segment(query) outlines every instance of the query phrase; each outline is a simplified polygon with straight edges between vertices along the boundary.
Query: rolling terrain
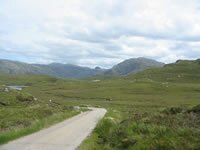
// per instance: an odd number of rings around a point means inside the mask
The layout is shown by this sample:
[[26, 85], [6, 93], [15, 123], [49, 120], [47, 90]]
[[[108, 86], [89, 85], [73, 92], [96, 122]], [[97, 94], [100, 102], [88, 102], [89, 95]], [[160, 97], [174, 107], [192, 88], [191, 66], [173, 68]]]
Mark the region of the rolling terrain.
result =
[[[190, 61], [186, 60], [180, 60], [173, 64], [168, 64], [161, 68], [149, 69], [138, 73], [120, 77], [100, 78], [80, 80], [67, 80], [44, 76], [38, 76], [26, 75], [22, 76], [4, 75], [0, 75], [1, 100], [5, 105], [0, 105], [1, 116], [0, 117], [0, 142], [4, 143], [12, 139], [34, 132], [36, 127], [43, 128], [44, 118], [48, 122], [54, 116], [53, 120], [57, 117], [61, 118], [56, 120], [63, 120], [67, 114], [79, 113], [73, 110], [73, 106], [87, 106], [87, 105], [106, 108], [108, 112], [104, 118], [97, 126], [93, 133], [79, 148], [82, 150], [91, 150], [95, 149], [99, 150], [106, 149], [116, 150], [127, 149], [131, 150], [134, 149], [138, 150], [145, 149], [200, 149], [200, 115], [199, 111], [200, 97], [200, 78], [199, 74], [200, 66], [199, 60]], [[29, 85], [25, 89], [19, 92], [13, 91], [5, 92], [5, 85]], [[31, 95], [36, 97], [39, 101], [29, 101], [25, 100]], [[31, 132], [27, 132], [28, 129], [35, 129]], [[50, 103], [50, 99], [56, 103]], [[48, 114], [56, 114], [52, 116]], [[50, 121], [51, 123], [57, 121]]]
[[141, 78], [145, 79], [149, 79], [154, 81], [158, 81], [163, 82], [161, 81], [172, 82], [199, 82], [200, 78], [200, 59], [196, 59], [198, 60], [179, 60], [174, 63], [165, 65], [164, 66], [163, 68], [157, 68], [145, 70], [144, 72], [141, 72], [134, 76], [130, 76], [127, 78], [131, 79], [135, 78], [136, 79], [141, 79]]

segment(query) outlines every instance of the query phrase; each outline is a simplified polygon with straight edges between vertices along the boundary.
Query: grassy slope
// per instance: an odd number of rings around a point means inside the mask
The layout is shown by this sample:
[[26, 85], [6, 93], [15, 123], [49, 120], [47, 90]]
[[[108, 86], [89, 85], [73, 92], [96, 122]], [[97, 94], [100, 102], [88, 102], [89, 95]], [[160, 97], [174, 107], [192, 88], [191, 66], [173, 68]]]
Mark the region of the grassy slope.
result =
[[[106, 81], [111, 83], [110, 89], [104, 90], [109, 92], [113, 99], [109, 105], [110, 110], [106, 117], [99, 124], [92, 135], [80, 147], [81, 150], [106, 149], [167, 149], [200, 149], [200, 113], [188, 113], [187, 110], [200, 103], [200, 83], [200, 66], [199, 61], [181, 61], [176, 64], [168, 65], [161, 69], [152, 69], [139, 73], [134, 76], [130, 75], [124, 79], [120, 79], [113, 81]], [[103, 89], [103, 84], [98, 87]], [[181, 112], [178, 112], [180, 108]]]
[[[19, 77], [1, 75], [0, 78], [0, 101], [7, 106], [5, 106], [0, 104], [0, 144], [2, 144], [25, 135], [35, 132], [41, 129], [49, 126], [65, 119], [79, 113], [73, 110], [73, 107], [62, 105], [55, 103], [50, 103], [48, 98], [46, 100], [37, 97], [37, 100], [33, 100], [33, 95], [29, 94], [32, 90], [31, 91], [31, 86], [48, 83], [56, 82], [55, 78], [51, 78], [43, 76], [27, 76]], [[10, 85], [10, 84], [19, 85], [30, 85], [30, 91], [25, 90], [21, 92], [13, 91], [11, 90], [8, 92], [5, 91], [5, 84]]]
[[155, 80], [153, 81], [157, 81], [164, 82], [162, 81], [169, 82], [185, 82], [183, 83], [187, 82], [191, 83], [198, 82], [200, 81], [200, 58], [199, 60], [193, 61], [182, 60], [177, 62], [173, 64], [165, 65], [166, 66], [160, 69], [150, 69], [143, 72], [141, 72], [134, 76], [130, 76], [127, 78], [132, 79], [142, 79], [140, 78]]
[[200, 100], [200, 79], [198, 75], [199, 67], [198, 62], [192, 62], [192, 64], [176, 66], [178, 65], [171, 65], [162, 69], [153, 69], [142, 72], [134, 76], [130, 76], [122, 78], [111, 78], [102, 80], [99, 82], [94, 82], [92, 80], [57, 80], [53, 78], [39, 77], [19, 77], [21, 78], [5, 77], [0, 84], [18, 82], [15, 84], [27, 84], [32, 86], [25, 89], [24, 92], [30, 93], [40, 99], [42, 103], [47, 103], [49, 99], [51, 99], [67, 106], [87, 104], [91, 105], [104, 107], [108, 109], [108, 114], [99, 124], [90, 138], [86, 140], [80, 149], [92, 150], [95, 149], [198, 149], [200, 141], [199, 116], [194, 113], [184, 113], [170, 114], [162, 113], [163, 109], [174, 107], [181, 107], [189, 109], [200, 103], [199, 98]]

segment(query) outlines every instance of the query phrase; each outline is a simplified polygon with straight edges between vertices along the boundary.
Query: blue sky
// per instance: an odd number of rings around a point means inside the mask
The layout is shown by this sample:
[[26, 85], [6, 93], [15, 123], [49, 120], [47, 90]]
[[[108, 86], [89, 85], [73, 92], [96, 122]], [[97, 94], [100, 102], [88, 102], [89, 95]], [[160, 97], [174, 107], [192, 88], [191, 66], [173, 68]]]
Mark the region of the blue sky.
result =
[[16, 60], [31, 63], [40, 63], [45, 64], [54, 62], [67, 63], [93, 67], [98, 66], [105, 67], [109, 67], [127, 58], [140, 57], [146, 57], [155, 59], [167, 63], [173, 62], [179, 59], [193, 59], [200, 58], [200, 5], [199, 0], [108, 0], [32, 0], [0, 0], [0, 58]]

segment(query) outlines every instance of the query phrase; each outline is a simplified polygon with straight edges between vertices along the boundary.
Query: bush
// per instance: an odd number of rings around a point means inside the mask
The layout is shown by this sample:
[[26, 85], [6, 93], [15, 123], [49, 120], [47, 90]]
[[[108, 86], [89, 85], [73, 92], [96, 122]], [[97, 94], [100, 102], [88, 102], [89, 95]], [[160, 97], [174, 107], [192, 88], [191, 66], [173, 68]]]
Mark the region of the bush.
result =
[[101, 145], [108, 145], [114, 149], [128, 149], [133, 146], [137, 143], [137, 140], [132, 136], [132, 132], [130, 128], [131, 121], [129, 120], [128, 119], [121, 122], [119, 124], [112, 119], [110, 118], [112, 117], [107, 117], [101, 122], [99, 124], [95, 130], [98, 136], [98, 144]]
[[99, 136], [98, 136], [100, 140], [99, 143], [102, 144], [109, 142], [111, 139], [110, 139], [111, 137], [110, 136], [115, 128], [116, 126], [116, 125], [113, 121], [108, 119], [105, 119], [101, 122], [100, 122], [95, 130], [96, 132]]
[[133, 138], [131, 137], [127, 137], [129, 138], [125, 138], [121, 140], [122, 146], [120, 146], [124, 149], [125, 148], [130, 148], [128, 147], [132, 146], [138, 142]]
[[180, 107], [171, 107], [169, 108], [165, 108], [162, 112], [166, 114], [176, 114], [185, 112], [185, 109], [184, 109]]
[[34, 97], [32, 95], [25, 93], [21, 93], [17, 95], [16, 98], [18, 101], [25, 102], [29, 102], [34, 101]]
[[189, 112], [200, 113], [200, 104], [196, 106], [195, 106], [190, 110], [189, 111]]
[[112, 141], [112, 144], [116, 147], [120, 149], [128, 149], [130, 147], [134, 146], [137, 142], [135, 138], [134, 138], [132, 134], [133, 134], [131, 130], [130, 126], [125, 126], [125, 124], [122, 124], [117, 128], [116, 129], [112, 135], [112, 137], [115, 137], [115, 139], [116, 140]]

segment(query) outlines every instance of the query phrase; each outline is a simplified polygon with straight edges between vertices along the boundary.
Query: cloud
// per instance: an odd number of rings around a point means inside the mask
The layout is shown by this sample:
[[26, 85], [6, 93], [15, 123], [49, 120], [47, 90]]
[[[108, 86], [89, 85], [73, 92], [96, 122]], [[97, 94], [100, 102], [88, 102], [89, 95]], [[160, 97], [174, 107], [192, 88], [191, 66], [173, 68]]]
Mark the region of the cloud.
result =
[[198, 0], [155, 0], [151, 1], [141, 0], [128, 0], [124, 1], [120, 0], [98, 0], [94, 1], [88, 0], [58, 0], [14, 0], [10, 1], [6, 0], [1, 0], [0, 5], [0, 58], [14, 59], [28, 62], [39, 63], [49, 63], [53, 62], [70, 63], [94, 67], [95, 66], [109, 67], [125, 59], [132, 57], [138, 57], [142, 56], [151, 58], [166, 62], [172, 62], [178, 59], [194, 59], [200, 57], [200, 4]]

